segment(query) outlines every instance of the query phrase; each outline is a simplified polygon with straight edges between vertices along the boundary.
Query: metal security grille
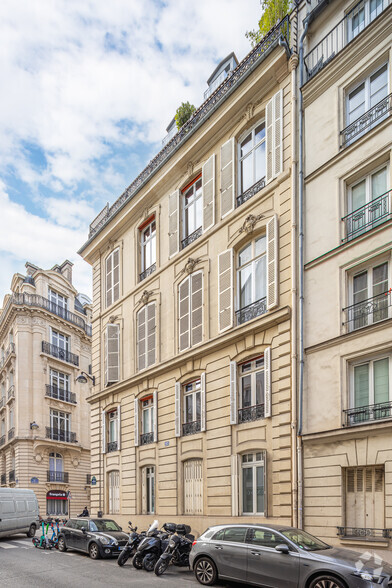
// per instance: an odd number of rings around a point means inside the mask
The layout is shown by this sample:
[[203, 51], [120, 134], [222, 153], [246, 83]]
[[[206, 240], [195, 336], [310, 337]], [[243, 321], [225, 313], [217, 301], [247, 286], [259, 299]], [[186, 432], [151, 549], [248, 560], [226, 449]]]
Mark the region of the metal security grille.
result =
[[109, 473], [109, 513], [115, 514], [120, 512], [120, 498], [119, 475], [119, 471], [113, 471]]
[[202, 460], [189, 460], [184, 463], [184, 514], [193, 515], [203, 514], [203, 490], [202, 467]]
[[372, 467], [346, 468], [346, 526], [365, 529], [374, 528], [384, 528], [384, 512], [385, 508], [384, 499], [384, 466], [376, 466]]

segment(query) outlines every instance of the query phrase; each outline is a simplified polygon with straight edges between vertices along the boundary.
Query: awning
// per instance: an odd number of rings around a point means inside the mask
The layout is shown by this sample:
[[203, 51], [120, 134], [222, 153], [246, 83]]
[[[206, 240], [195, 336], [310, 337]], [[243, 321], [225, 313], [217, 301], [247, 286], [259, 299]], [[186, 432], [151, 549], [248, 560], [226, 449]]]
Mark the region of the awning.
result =
[[59, 490], [51, 490], [47, 492], [46, 498], [47, 500], [50, 499], [50, 500], [54, 499], [63, 500], [67, 500], [67, 494], [65, 491]]

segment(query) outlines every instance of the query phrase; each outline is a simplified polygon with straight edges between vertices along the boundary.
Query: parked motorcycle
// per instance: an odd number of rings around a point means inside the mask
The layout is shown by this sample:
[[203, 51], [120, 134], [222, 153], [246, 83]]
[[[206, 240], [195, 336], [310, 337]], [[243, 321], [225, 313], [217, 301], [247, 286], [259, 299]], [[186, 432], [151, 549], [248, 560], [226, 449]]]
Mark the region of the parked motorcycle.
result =
[[148, 530], [145, 538], [140, 542], [138, 546], [132, 562], [134, 567], [139, 570], [143, 568], [147, 571], [152, 571], [161, 554], [164, 552], [167, 546], [169, 538], [169, 534], [175, 533], [176, 527], [176, 523], [165, 523], [160, 531], [158, 528], [159, 524], [157, 520], [155, 520]]
[[194, 536], [190, 534], [191, 528], [189, 525], [179, 524], [176, 527], [176, 534], [171, 535], [165, 550], [161, 555], [154, 567], [154, 571], [157, 576], [162, 575], [166, 570], [170, 564], [181, 567], [185, 566], [189, 567], [189, 554], [194, 540]]
[[118, 556], [117, 563], [119, 566], [123, 566], [128, 560], [131, 557], [135, 554], [138, 544], [143, 540], [146, 535], [146, 531], [140, 532], [142, 533], [137, 533], [137, 527], [133, 528], [130, 520], [128, 524], [130, 531], [128, 541]]

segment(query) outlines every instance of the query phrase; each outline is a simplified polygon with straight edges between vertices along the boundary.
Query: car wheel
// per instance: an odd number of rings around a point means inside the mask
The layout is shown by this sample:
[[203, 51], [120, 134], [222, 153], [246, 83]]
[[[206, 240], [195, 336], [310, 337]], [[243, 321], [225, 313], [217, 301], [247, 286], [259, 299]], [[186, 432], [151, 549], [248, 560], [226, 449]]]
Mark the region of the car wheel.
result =
[[119, 555], [117, 559], [117, 564], [121, 567], [126, 563], [130, 556], [130, 552], [129, 551], [124, 549]]
[[89, 549], [89, 554], [90, 558], [95, 560], [100, 558], [100, 553], [99, 548], [97, 544], [93, 542], [93, 543], [90, 544]]
[[143, 566], [145, 570], [149, 572], [153, 571], [154, 568], [159, 558], [154, 554], [148, 554], [144, 557], [143, 562]]
[[323, 575], [317, 577], [313, 579], [308, 588], [346, 588], [346, 584], [337, 578], [333, 576], [327, 575]]
[[36, 530], [36, 526], [35, 524], [31, 524], [29, 530], [26, 534], [27, 534], [27, 537], [31, 538], [35, 536]]
[[65, 542], [64, 537], [60, 537], [58, 540], [58, 549], [60, 552], [64, 552], [67, 551], [67, 547]]
[[198, 559], [194, 567], [195, 576], [199, 583], [203, 585], [211, 586], [216, 582], [218, 577], [217, 570], [215, 565], [211, 559], [207, 557], [202, 557]]
[[133, 558], [132, 563], [135, 568], [140, 570], [141, 569], [143, 568], [143, 555], [137, 552]]

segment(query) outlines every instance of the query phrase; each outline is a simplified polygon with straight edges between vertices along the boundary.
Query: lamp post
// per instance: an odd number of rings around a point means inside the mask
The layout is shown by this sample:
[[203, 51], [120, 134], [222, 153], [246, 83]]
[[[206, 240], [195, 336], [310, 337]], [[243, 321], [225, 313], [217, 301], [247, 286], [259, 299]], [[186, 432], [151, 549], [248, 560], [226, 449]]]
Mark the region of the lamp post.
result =
[[76, 381], [76, 382], [84, 384], [88, 382], [88, 380], [89, 378], [92, 382], [93, 386], [95, 386], [95, 376], [90, 375], [87, 373], [83, 371], [81, 371], [81, 373], [77, 376]]

